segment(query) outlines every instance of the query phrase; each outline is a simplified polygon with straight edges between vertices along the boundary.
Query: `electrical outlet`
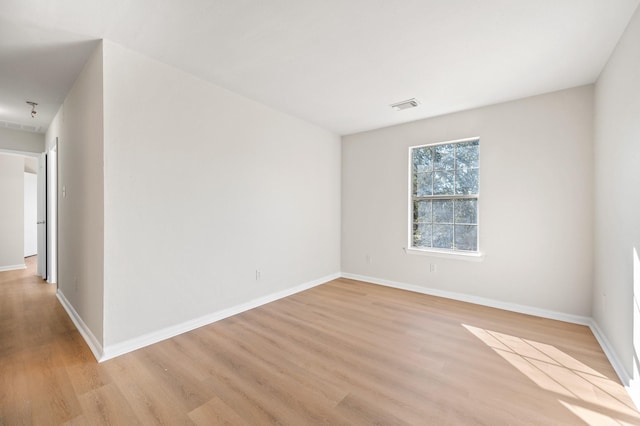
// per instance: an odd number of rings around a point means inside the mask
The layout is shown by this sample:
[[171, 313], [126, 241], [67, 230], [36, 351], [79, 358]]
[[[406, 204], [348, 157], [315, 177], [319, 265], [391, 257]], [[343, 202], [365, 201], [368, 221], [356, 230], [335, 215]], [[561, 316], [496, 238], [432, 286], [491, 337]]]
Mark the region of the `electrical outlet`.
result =
[[371, 255], [367, 254], [365, 257], [366, 262], [367, 264], [371, 264], [372, 263], [372, 259]]
[[430, 263], [430, 272], [432, 273], [436, 273], [437, 271], [437, 265], [432, 263], [431, 265]]
[[74, 277], [74, 291], [78, 292], [78, 281], [77, 277]]
[[261, 272], [260, 270], [256, 270], [256, 281], [259, 281], [261, 278]]

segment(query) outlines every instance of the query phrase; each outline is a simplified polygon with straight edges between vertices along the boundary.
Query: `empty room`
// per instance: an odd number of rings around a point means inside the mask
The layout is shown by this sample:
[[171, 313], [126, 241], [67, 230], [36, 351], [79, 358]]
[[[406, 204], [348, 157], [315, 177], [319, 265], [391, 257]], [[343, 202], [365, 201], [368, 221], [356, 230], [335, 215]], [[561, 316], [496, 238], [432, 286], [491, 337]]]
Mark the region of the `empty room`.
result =
[[1, 0], [0, 13], [0, 425], [215, 424], [640, 425], [640, 302], [640, 171], [640, 0], [447, 0], [369, 1], [87, 0], [49, 1]]

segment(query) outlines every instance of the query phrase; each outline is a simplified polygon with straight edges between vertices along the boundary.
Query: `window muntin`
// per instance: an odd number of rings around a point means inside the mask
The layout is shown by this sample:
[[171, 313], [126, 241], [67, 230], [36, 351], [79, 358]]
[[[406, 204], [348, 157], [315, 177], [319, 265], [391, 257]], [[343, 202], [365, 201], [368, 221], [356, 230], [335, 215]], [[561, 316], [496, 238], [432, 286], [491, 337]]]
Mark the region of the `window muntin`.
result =
[[479, 139], [475, 138], [466, 140], [419, 146], [410, 148], [411, 168], [411, 198], [412, 222], [410, 244], [412, 248], [443, 251], [458, 251], [470, 253], [478, 252], [478, 207], [479, 185]]

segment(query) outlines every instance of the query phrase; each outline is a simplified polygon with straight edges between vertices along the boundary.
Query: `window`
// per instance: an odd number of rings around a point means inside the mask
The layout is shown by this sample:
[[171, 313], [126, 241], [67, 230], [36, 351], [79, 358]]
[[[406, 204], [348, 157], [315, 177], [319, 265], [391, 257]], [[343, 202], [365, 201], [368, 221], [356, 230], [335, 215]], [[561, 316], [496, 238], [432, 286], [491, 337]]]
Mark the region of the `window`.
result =
[[478, 253], [478, 209], [479, 187], [479, 138], [469, 139], [414, 147], [410, 147], [411, 175], [411, 209], [412, 213], [410, 247], [416, 249], [473, 253]]

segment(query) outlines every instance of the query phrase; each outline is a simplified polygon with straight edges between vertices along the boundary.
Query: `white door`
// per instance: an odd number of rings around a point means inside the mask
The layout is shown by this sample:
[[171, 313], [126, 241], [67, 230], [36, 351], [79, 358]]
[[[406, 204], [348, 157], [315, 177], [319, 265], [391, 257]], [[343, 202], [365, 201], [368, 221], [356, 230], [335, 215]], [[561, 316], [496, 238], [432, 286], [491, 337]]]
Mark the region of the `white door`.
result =
[[38, 263], [37, 272], [42, 278], [46, 279], [47, 275], [46, 260], [47, 256], [46, 243], [46, 236], [47, 232], [46, 227], [46, 154], [42, 153], [39, 158], [37, 178], [37, 241]]

